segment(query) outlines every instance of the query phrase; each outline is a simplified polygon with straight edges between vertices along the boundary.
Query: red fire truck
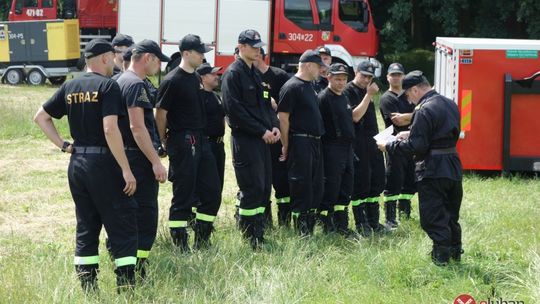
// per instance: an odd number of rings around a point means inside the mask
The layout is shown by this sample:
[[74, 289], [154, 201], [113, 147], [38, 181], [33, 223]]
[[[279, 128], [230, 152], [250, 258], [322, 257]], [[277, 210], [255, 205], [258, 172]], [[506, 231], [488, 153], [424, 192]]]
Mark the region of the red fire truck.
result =
[[117, 24], [117, 0], [64, 0], [61, 11], [58, 9], [59, 5], [57, 0], [13, 0], [11, 6], [8, 19], [10, 21], [52, 20], [59, 19], [79, 19], [81, 46], [84, 46], [87, 41], [97, 37], [106, 38], [110, 38], [115, 35]]
[[178, 0], [119, 0], [118, 21], [118, 31], [133, 36], [136, 41], [148, 38], [160, 43], [164, 52], [172, 56], [174, 65], [178, 63], [178, 42], [185, 35], [191, 33], [200, 35], [202, 40], [215, 46], [213, 52], [206, 54], [208, 62], [215, 65], [225, 67], [233, 60], [233, 54], [239, 33], [246, 29], [254, 29], [260, 32], [263, 40], [268, 43], [266, 51], [270, 56], [270, 63], [290, 71], [297, 64], [300, 54], [307, 49], [313, 49], [322, 44], [331, 49], [335, 62], [342, 62], [353, 68], [361, 59], [374, 57], [377, 53], [379, 40], [377, 31], [374, 27], [368, 0]]

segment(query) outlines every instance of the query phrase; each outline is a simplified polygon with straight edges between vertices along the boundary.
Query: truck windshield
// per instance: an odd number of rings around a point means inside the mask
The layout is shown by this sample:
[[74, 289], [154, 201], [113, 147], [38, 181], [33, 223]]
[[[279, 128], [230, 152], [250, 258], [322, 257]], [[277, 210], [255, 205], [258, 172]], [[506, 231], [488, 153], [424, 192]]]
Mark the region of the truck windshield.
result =
[[332, 0], [317, 0], [318, 13], [321, 25], [330, 25], [331, 23], [332, 9]]
[[310, 0], [285, 0], [284, 3], [285, 13], [285, 17], [290, 20], [301, 28], [304, 29], [313, 29], [314, 27], [313, 15], [311, 9]]
[[352, 28], [359, 32], [368, 32], [369, 14], [367, 6], [364, 0], [339, 0], [339, 18], [346, 24]]

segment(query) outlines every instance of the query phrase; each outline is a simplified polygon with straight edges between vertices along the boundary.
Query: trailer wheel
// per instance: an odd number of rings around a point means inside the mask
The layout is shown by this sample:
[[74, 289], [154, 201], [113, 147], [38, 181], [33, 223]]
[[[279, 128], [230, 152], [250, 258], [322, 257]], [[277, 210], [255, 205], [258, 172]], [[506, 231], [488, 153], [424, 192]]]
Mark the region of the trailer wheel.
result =
[[27, 78], [27, 82], [32, 85], [43, 85], [46, 79], [45, 75], [38, 69], [32, 69], [28, 74]]
[[10, 69], [5, 75], [3, 79], [9, 84], [12, 85], [16, 85], [20, 84], [23, 80], [23, 74], [22, 70], [18, 69]]
[[64, 83], [66, 79], [66, 76], [60, 76], [58, 77], [49, 77], [49, 81], [50, 81], [52, 85], [60, 85]]

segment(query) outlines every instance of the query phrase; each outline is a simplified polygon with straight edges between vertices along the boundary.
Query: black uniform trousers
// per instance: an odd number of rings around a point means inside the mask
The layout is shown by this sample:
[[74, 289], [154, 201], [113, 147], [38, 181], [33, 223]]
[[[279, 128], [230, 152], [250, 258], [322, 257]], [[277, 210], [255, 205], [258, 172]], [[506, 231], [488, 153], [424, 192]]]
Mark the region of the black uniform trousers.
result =
[[275, 197], [278, 204], [286, 204], [290, 203], [290, 195], [288, 179], [287, 166], [287, 161], [280, 161], [279, 159], [282, 153], [282, 145], [280, 140], [279, 142], [274, 144], [270, 146], [272, 162], [272, 183], [275, 193]]
[[409, 199], [409, 201], [416, 192], [415, 171], [415, 164], [413, 158], [410, 156], [405, 156], [397, 153], [395, 154], [386, 154], [386, 183], [384, 192], [385, 196], [385, 201], [395, 201], [401, 199]]
[[243, 217], [252, 217], [263, 214], [270, 198], [271, 190], [271, 180], [272, 172], [270, 148], [261, 138], [237, 132], [232, 135], [232, 141], [231, 146], [233, 158], [233, 164], [237, 181], [240, 191], [239, 198], [240, 196], [239, 215]]
[[221, 186], [220, 190], [223, 190], [224, 181], [225, 161], [225, 153], [224, 146], [223, 137], [209, 137], [208, 139], [210, 146], [211, 151], [213, 156], [214, 156], [218, 172], [218, 175], [221, 183], [220, 186]]
[[343, 211], [349, 204], [353, 186], [354, 171], [353, 162], [353, 152], [351, 144], [327, 144], [323, 144], [324, 168], [324, 192], [322, 202], [319, 209], [322, 211]]
[[152, 165], [142, 151], [137, 148], [125, 150], [128, 158], [131, 169], [137, 181], [137, 189], [133, 197], [137, 203], [138, 249], [137, 254], [137, 258], [148, 258], [151, 249], [156, 237], [158, 222], [158, 194], [159, 186], [152, 169]]
[[[107, 233], [116, 267], [119, 267], [136, 264], [137, 243], [137, 202], [123, 193], [123, 189], [125, 185], [121, 170], [114, 158], [109, 152], [102, 154], [73, 154], [70, 160], [68, 171], [69, 186], [75, 205], [77, 223], [76, 231], [75, 265], [96, 265], [100, 262], [98, 252], [100, 231], [103, 225]], [[109, 151], [104, 146], [103, 151]]]
[[[211, 151], [210, 145], [202, 130], [186, 130], [182, 131], [170, 132], [167, 142], [167, 151], [169, 155], [170, 164], [169, 169], [169, 179], [173, 184], [173, 195], [169, 218], [169, 228], [183, 228], [188, 226], [192, 211], [192, 207], [196, 207], [197, 211], [196, 218], [203, 221], [210, 222], [214, 221], [221, 203], [221, 199], [220, 182], [215, 159]], [[194, 206], [196, 198], [200, 199], [197, 206]]]
[[293, 216], [297, 216], [301, 213], [314, 212], [319, 208], [321, 203], [324, 189], [324, 164], [322, 152], [322, 144], [320, 138], [304, 137], [291, 135], [289, 140], [288, 163], [288, 176], [291, 198], [291, 207]]
[[446, 178], [425, 178], [418, 182], [419, 209], [421, 225], [424, 230], [436, 245], [447, 246], [454, 246], [461, 245], [461, 227], [459, 223], [459, 214], [463, 193], [461, 181], [457, 181]]
[[354, 150], [354, 180], [352, 196], [352, 201], [360, 201], [360, 203], [378, 203], [380, 194], [383, 192], [385, 184], [385, 167], [383, 154], [378, 150], [376, 145], [373, 140], [363, 135], [359, 135], [353, 144]]

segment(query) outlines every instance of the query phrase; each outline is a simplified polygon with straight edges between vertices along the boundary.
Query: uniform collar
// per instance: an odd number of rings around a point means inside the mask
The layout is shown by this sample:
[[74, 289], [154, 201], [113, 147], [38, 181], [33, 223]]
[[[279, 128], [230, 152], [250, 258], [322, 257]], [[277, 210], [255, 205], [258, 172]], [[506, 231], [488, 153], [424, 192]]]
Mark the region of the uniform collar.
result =
[[434, 90], [430, 90], [421, 98], [419, 103], [418, 104], [417, 108], [420, 107], [430, 99], [433, 95], [437, 94], [438, 93]]

